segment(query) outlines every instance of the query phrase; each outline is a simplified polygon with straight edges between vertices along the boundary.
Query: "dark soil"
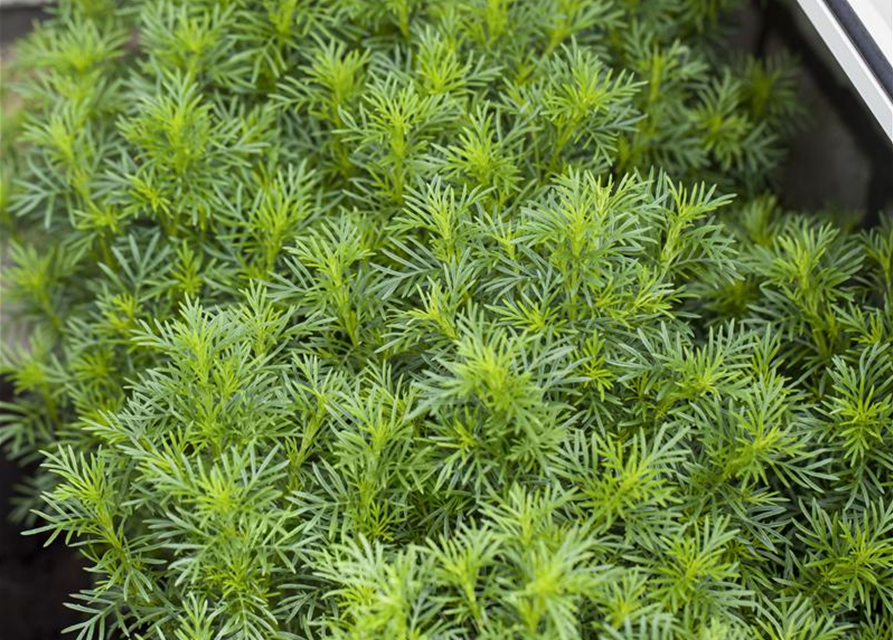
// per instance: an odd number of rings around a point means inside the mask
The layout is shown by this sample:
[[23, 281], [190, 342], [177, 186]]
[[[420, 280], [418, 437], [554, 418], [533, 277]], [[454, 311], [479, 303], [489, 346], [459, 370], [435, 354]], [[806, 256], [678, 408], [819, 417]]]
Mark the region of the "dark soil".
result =
[[[4, 640], [55, 640], [61, 637], [61, 630], [79, 620], [79, 615], [63, 606], [70, 594], [88, 586], [88, 578], [77, 556], [58, 541], [44, 549], [45, 536], [22, 536], [22, 527], [8, 519], [14, 488], [27, 472], [0, 455], [0, 637]], [[7, 400], [11, 390], [6, 383], [0, 382], [0, 395]]]

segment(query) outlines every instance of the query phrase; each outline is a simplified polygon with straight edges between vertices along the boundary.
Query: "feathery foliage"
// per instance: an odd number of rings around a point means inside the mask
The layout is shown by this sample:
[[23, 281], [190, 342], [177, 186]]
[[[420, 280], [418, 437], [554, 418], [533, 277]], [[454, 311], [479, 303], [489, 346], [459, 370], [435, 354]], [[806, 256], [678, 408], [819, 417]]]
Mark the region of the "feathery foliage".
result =
[[73, 596], [78, 640], [123, 636], [148, 640], [381, 639], [817, 640], [890, 638], [893, 624], [893, 224], [858, 232], [815, 217], [781, 212], [771, 192], [784, 141], [800, 114], [787, 61], [728, 60], [721, 52], [730, 0], [163, 0], [132, 2], [68, 0], [19, 49], [21, 117], [4, 118], [1, 204], [12, 264], [4, 274], [4, 298], [28, 333], [27, 344], [3, 346], [2, 371], [15, 385], [16, 401], [3, 406], [0, 439], [12, 458], [44, 461], [16, 512], [33, 530], [76, 546], [90, 564], [92, 587]]

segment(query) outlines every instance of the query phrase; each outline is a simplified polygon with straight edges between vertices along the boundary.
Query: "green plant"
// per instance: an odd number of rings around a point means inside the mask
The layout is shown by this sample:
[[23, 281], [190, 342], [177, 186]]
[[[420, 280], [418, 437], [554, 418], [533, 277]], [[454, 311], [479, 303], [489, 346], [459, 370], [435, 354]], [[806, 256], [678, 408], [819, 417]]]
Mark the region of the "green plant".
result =
[[375, 638], [888, 639], [893, 619], [893, 507], [888, 495], [893, 454], [893, 224], [864, 232], [777, 210], [770, 178], [798, 109], [784, 63], [724, 62], [717, 52], [725, 1], [595, 0], [232, 0], [225, 2], [68, 2], [18, 50], [25, 115], [4, 139], [3, 198], [13, 266], [4, 273], [4, 296], [29, 331], [28, 345], [4, 347], [2, 371], [15, 383], [16, 400], [4, 406], [2, 438], [11, 457], [44, 461], [17, 513], [38, 532], [64, 538], [89, 560], [94, 585], [75, 597], [79, 639], [121, 634], [147, 639]]

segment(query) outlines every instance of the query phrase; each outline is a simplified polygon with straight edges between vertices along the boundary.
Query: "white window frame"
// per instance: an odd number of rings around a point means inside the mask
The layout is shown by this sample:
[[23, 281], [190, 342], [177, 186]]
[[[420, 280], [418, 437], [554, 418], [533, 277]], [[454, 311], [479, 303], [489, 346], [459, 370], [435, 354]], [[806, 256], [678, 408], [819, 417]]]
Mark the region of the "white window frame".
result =
[[[892, 0], [796, 0], [821, 37], [891, 142], [893, 142], [893, 51], [893, 11], [883, 3], [888, 3]], [[841, 15], [849, 13], [846, 18], [841, 20]]]

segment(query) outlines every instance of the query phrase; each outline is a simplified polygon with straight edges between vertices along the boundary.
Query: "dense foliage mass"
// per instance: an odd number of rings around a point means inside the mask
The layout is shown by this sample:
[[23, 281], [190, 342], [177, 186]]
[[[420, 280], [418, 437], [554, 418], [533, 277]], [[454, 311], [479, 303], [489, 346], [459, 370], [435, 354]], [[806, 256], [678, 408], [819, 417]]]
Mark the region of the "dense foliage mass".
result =
[[153, 640], [308, 638], [429, 639], [779, 640], [890, 639], [893, 627], [893, 225], [853, 232], [822, 219], [779, 212], [769, 180], [798, 109], [785, 63], [724, 59], [723, 0], [227, 0], [129, 2], [69, 1], [18, 50], [20, 111], [4, 118], [2, 202], [12, 264], [4, 273], [4, 299], [29, 328], [26, 342], [6, 346], [1, 370], [14, 382], [18, 398], [2, 408], [6, 454], [45, 463], [22, 500], [19, 516], [77, 547], [91, 563], [92, 588], [74, 597], [81, 639], [116, 633]]

